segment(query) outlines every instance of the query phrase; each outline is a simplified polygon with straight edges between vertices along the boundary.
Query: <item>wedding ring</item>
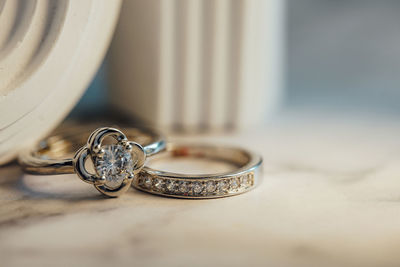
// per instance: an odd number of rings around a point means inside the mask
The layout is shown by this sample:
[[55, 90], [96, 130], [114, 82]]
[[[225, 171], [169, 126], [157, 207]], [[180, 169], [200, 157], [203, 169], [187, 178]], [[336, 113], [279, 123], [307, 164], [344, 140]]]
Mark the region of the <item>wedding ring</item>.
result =
[[150, 193], [165, 196], [180, 198], [190, 198], [197, 199], [227, 197], [243, 193], [255, 188], [261, 181], [262, 171], [262, 158], [258, 155], [244, 149], [219, 146], [205, 145], [191, 145], [167, 143], [167, 149], [153, 157], [150, 161], [155, 161], [161, 158], [172, 160], [181, 157], [188, 157], [208, 159], [227, 162], [234, 166], [234, 170], [222, 173], [193, 175], [190, 174], [176, 173], [158, 170], [153, 169], [147, 166], [143, 167], [140, 173], [133, 181], [132, 186], [140, 190]]
[[63, 174], [76, 173], [80, 179], [95, 186], [95, 188], [103, 194], [112, 197], [116, 197], [126, 192], [131, 184], [134, 177], [138, 175], [144, 164], [146, 157], [157, 153], [165, 148], [165, 144], [162, 137], [157, 133], [151, 130], [131, 128], [124, 129], [125, 133], [115, 128], [107, 127], [99, 128], [92, 133], [83, 147], [76, 146], [85, 142], [83, 131], [88, 133], [87, 127], [76, 127], [66, 130], [52, 136], [43, 141], [36, 147], [31, 150], [21, 153], [19, 157], [19, 162], [25, 172], [33, 174]]

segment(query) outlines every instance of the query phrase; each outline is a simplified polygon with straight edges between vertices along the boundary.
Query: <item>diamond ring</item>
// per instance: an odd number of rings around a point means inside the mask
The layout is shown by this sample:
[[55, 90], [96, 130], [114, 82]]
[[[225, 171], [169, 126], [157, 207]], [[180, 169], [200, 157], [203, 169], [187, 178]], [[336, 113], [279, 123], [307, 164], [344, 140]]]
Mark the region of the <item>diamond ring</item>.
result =
[[135, 177], [132, 186], [142, 191], [159, 195], [180, 198], [190, 198], [194, 199], [215, 198], [237, 195], [248, 191], [254, 188], [261, 182], [262, 170], [262, 158], [258, 155], [250, 151], [244, 149], [209, 145], [191, 145], [169, 143], [166, 150], [151, 158], [148, 163], [155, 162], [160, 159], [165, 159], [172, 160], [181, 157], [190, 157], [195, 158], [210, 159], [214, 162], [219, 161], [230, 163], [234, 167], [229, 171], [212, 174], [187, 174], [163, 171], [153, 169], [147, 166], [143, 167], [139, 175]]
[[[137, 176], [143, 166], [147, 156], [155, 154], [164, 149], [165, 143], [159, 134], [149, 130], [141, 130], [133, 128], [125, 129], [126, 135], [116, 128], [106, 127], [96, 129], [90, 136], [85, 145], [77, 150], [76, 144], [81, 143], [82, 134], [73, 130], [70, 135], [66, 133], [52, 136], [41, 142], [37, 147], [32, 150], [21, 153], [19, 157], [19, 162], [25, 172], [33, 174], [59, 174], [76, 173], [83, 181], [93, 185], [101, 193], [110, 197], [117, 197], [127, 191], [135, 176]], [[148, 139], [140, 144], [136, 142], [128, 140], [128, 137], [135, 139]], [[78, 150], [73, 157], [64, 159], [65, 154]], [[87, 161], [92, 162], [87, 165]]]

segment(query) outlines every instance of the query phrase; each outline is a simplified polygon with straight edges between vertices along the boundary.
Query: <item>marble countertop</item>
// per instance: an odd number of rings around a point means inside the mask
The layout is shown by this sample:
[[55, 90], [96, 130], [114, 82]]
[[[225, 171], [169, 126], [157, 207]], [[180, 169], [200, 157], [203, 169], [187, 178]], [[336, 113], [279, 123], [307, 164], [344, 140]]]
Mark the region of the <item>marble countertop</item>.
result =
[[108, 199], [101, 196], [93, 187], [81, 182], [75, 175], [49, 176], [24, 175], [15, 164], [0, 168], [0, 257], [2, 266], [110, 266], [356, 266], [400, 266], [400, 222], [400, 121], [373, 117], [349, 118], [338, 116], [300, 116], [290, 115], [276, 121], [259, 130], [250, 130], [238, 133], [191, 136], [175, 136], [171, 139], [213, 142], [246, 146], [262, 154], [264, 158], [264, 181], [259, 187], [248, 193], [234, 197], [211, 200], [185, 200], [160, 197], [143, 193], [133, 189], [118, 199]]

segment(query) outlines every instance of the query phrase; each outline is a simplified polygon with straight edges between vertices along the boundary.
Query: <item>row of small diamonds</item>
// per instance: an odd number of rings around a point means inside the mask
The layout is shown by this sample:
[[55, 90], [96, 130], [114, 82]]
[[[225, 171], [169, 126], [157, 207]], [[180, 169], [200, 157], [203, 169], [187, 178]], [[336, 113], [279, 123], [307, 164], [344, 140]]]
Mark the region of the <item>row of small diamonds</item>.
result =
[[220, 179], [201, 181], [177, 179], [145, 176], [138, 179], [137, 184], [139, 187], [149, 191], [159, 192], [159, 193], [175, 195], [196, 196], [214, 196], [243, 191], [253, 186], [254, 184], [254, 177], [253, 173], [249, 173], [237, 177]]

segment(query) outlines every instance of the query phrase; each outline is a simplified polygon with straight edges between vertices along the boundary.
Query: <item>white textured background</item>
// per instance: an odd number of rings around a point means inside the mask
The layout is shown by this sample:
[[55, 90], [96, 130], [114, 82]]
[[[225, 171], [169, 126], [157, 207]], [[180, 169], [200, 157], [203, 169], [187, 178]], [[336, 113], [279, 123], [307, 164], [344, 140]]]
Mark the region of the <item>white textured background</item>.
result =
[[[400, 112], [400, 1], [388, 0], [375, 1], [366, 0], [333, 1], [325, 0], [288, 0], [287, 4], [286, 33], [286, 86], [285, 107], [327, 107], [331, 109], [344, 109], [353, 111], [384, 112]], [[104, 104], [105, 99], [104, 94], [105, 78], [103, 70], [92, 85], [78, 107], [78, 111], [85, 107], [89, 104]], [[93, 103], [93, 97], [101, 101]]]

